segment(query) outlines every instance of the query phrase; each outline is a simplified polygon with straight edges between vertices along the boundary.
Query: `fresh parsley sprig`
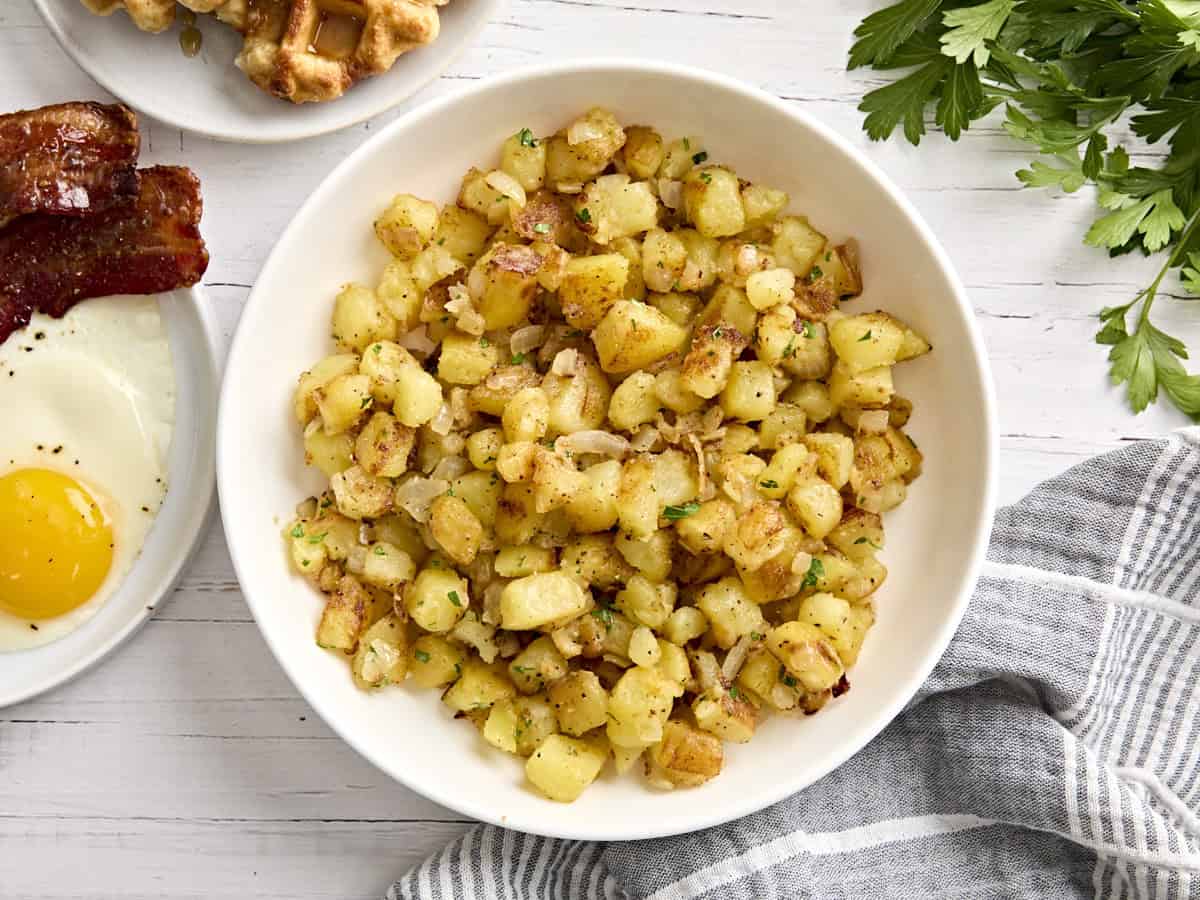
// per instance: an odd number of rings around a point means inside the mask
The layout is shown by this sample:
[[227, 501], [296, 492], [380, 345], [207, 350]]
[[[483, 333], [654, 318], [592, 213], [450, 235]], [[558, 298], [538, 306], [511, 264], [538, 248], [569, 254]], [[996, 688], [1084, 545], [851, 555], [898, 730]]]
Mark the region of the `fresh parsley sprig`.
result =
[[[1178, 269], [1182, 290], [1200, 297], [1200, 4], [1194, 0], [900, 0], [867, 17], [856, 30], [848, 66], [909, 71], [863, 98], [864, 128], [872, 139], [885, 140], [899, 128], [915, 146], [925, 134], [928, 109], [950, 140], [958, 140], [972, 123], [1004, 104], [1006, 132], [1034, 147], [1040, 156], [1015, 174], [1024, 186], [1074, 192], [1089, 184], [1096, 188], [1100, 212], [1083, 239], [1115, 256], [1137, 250], [1147, 254], [1164, 252], [1167, 258], [1153, 282], [1126, 304], [1101, 310], [1097, 342], [1111, 347], [1109, 357], [1112, 382], [1125, 385], [1129, 405], [1139, 413], [1163, 393], [1185, 414], [1200, 420], [1200, 377], [1185, 371], [1186, 346], [1154, 325], [1150, 313], [1169, 271]], [[1132, 166], [1126, 149], [1109, 145], [1116, 126], [1125, 122], [1149, 145], [1165, 144], [1165, 156], [1158, 166]]]

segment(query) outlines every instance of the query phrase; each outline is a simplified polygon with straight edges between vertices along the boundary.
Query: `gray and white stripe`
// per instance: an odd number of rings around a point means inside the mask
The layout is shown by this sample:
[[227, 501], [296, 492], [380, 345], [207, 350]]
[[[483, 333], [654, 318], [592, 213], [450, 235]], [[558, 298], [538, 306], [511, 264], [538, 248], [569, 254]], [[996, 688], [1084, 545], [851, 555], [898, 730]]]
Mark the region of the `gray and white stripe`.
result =
[[[798, 797], [718, 829], [654, 841], [601, 844], [536, 838], [489, 826], [477, 827], [392, 885], [388, 900], [625, 900], [987, 897], [1200, 900], [1200, 430], [1193, 427], [1162, 441], [1137, 443], [1084, 464], [1040, 486], [1020, 503], [999, 512], [983, 577], [956, 638], [915, 702], [866, 749]], [[977, 740], [962, 741], [966, 721]]]

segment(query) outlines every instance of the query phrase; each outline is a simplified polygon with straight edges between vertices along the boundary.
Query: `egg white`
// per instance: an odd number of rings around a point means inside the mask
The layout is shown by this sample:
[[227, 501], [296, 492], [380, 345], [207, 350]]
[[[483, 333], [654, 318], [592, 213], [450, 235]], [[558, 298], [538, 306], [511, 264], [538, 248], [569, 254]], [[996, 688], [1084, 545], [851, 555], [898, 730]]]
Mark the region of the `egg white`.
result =
[[96, 614], [134, 565], [167, 491], [166, 461], [175, 419], [175, 382], [170, 349], [156, 296], [91, 299], [74, 307], [62, 320], [35, 313], [30, 325], [0, 345], [0, 407], [5, 425], [0, 430], [0, 475], [27, 467], [57, 470], [79, 481], [92, 492], [112, 526], [115, 546], [111, 568], [99, 590], [80, 607], [52, 619], [26, 620], [0, 610], [0, 652], [29, 649], [63, 638]]

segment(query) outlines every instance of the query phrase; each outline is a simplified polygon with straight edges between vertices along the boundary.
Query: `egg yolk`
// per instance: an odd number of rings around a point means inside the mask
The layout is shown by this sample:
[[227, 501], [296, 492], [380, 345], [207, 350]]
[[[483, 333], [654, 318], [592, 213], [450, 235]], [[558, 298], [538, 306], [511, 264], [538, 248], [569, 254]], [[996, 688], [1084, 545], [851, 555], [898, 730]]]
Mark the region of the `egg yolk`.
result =
[[46, 469], [21, 469], [0, 477], [0, 608], [17, 617], [39, 619], [54, 617], [75, 609], [96, 593], [111, 567], [113, 556], [113, 529], [93, 495], [80, 483], [66, 475]]

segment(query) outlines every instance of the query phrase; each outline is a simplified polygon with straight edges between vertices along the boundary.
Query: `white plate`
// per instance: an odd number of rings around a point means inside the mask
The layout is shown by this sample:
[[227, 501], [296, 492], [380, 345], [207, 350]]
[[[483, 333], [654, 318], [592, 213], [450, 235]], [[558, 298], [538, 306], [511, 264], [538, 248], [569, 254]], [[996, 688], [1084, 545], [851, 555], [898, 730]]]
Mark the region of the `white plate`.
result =
[[122, 9], [109, 17], [94, 16], [77, 0], [34, 0], [38, 10], [66, 52], [103, 87], [135, 109], [180, 128], [222, 140], [252, 143], [291, 141], [327, 133], [370, 119], [403, 101], [447, 69], [483, 25], [499, 11], [503, 0], [454, 0], [441, 10], [441, 33], [435, 42], [402, 55], [389, 72], [355, 85], [343, 97], [328, 102], [297, 105], [272, 97], [255, 86], [233, 63], [242, 43], [240, 34], [209, 16], [199, 16], [198, 26], [203, 34], [202, 50], [196, 58], [185, 58], [178, 43], [179, 24], [156, 36], [139, 31]]
[[159, 302], [171, 348], [176, 388], [176, 417], [168, 459], [168, 491], [143, 548], [130, 573], [94, 617], [66, 637], [33, 650], [0, 654], [0, 708], [17, 703], [60, 685], [101, 660], [135, 632], [169, 594], [204, 533], [212, 505], [215, 462], [214, 438], [219, 378], [216, 320], [201, 290], [194, 288], [163, 294]]
[[[965, 293], [941, 247], [909, 202], [862, 154], [818, 121], [761, 91], [710, 73], [657, 64], [603, 60], [546, 66], [497, 79], [410, 112], [373, 137], [339, 166], [302, 207], [272, 252], [245, 307], [226, 369], [218, 438], [218, 480], [224, 526], [236, 570], [255, 618], [284, 669], [319, 714], [366, 758], [408, 786], [464, 814], [530, 832], [580, 839], [636, 839], [694, 830], [745, 815], [806, 787], [854, 754], [897, 714], [929, 673], [954, 632], [972, 590], [989, 532], [994, 486], [994, 404], [985, 354]], [[878, 599], [879, 618], [850, 677], [852, 689], [816, 716], [769, 718], [749, 745], [726, 745], [725, 771], [701, 788], [665, 793], [649, 789], [640, 778], [605, 775], [571, 806], [550, 802], [525, 784], [520, 760], [487, 747], [472, 727], [453, 721], [435, 692], [400, 687], [367, 694], [353, 684], [345, 658], [316, 647], [313, 634], [323, 604], [316, 592], [290, 569], [280, 531], [299, 501], [320, 487], [320, 478], [303, 464], [302, 438], [290, 408], [297, 374], [331, 351], [330, 318], [334, 295], [345, 281], [375, 282], [387, 257], [372, 234], [372, 221], [394, 193], [403, 190], [451, 203], [466, 169], [495, 159], [500, 141], [524, 126], [548, 134], [596, 104], [612, 108], [624, 123], [653, 123], [667, 135], [703, 135], [712, 160], [733, 163], [740, 175], [791, 191], [792, 205], [835, 238], [855, 235], [860, 241], [867, 289], [850, 310], [890, 309], [929, 336], [935, 352], [897, 369], [898, 390], [916, 404], [911, 430], [926, 454], [925, 470], [905, 505], [887, 517], [889, 579]]]

